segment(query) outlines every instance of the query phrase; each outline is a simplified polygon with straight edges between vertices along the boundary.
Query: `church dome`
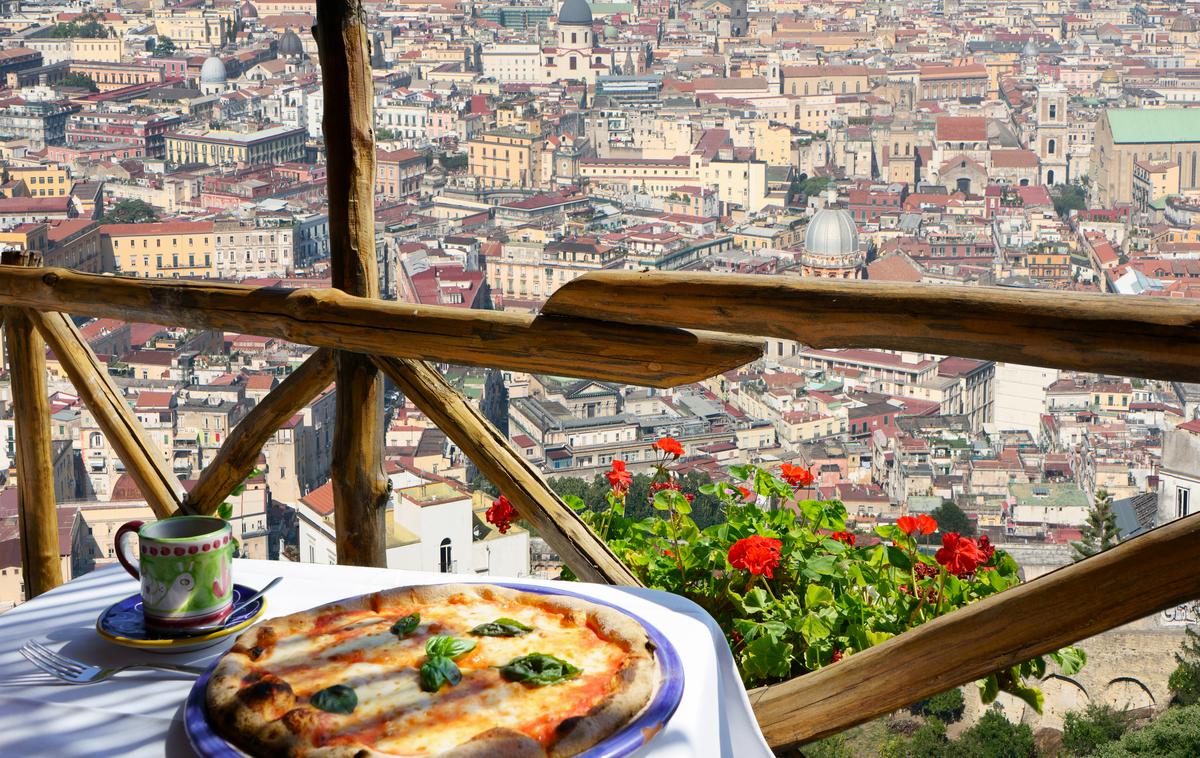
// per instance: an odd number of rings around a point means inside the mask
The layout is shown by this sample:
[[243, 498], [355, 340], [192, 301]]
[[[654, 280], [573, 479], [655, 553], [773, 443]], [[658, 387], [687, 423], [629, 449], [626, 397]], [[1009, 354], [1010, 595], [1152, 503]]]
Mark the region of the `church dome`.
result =
[[282, 36], [278, 44], [278, 53], [285, 57], [299, 57], [304, 55], [303, 43], [298, 35], [289, 28]]
[[1113, 68], [1109, 68], [1102, 73], [1100, 80], [1102, 83], [1111, 84], [1120, 84], [1120, 74]]
[[200, 80], [202, 83], [215, 84], [224, 84], [227, 80], [227, 73], [226, 68], [222, 60], [218, 57], [214, 55], [207, 58], [203, 64], [200, 73]]
[[806, 229], [804, 245], [807, 253], [820, 256], [844, 256], [856, 254], [859, 249], [859, 238], [855, 223], [848, 211], [831, 207], [820, 209], [814, 216]]
[[1198, 27], [1195, 19], [1186, 15], [1180, 15], [1174, 19], [1169, 31], [1185, 33], [1196, 32]]
[[247, 0], [239, 7], [239, 14], [242, 19], [258, 18], [258, 13], [254, 5]]
[[591, 9], [586, 0], [564, 0], [558, 14], [558, 25], [574, 25], [591, 26], [593, 19]]

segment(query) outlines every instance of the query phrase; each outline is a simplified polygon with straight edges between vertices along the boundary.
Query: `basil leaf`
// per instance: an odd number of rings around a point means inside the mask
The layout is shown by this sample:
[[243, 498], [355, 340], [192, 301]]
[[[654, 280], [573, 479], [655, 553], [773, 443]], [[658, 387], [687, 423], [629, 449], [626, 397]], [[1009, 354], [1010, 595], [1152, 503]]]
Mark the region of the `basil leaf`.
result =
[[462, 677], [458, 666], [448, 657], [436, 655], [428, 658], [422, 665], [419, 672], [420, 684], [421, 689], [427, 692], [437, 692], [443, 686], [447, 684], [454, 686], [460, 682]]
[[538, 653], [533, 653], [515, 659], [499, 669], [503, 678], [512, 682], [519, 682], [533, 686], [542, 686], [559, 683], [578, 676], [582, 669], [554, 656]]
[[448, 658], [452, 660], [459, 658], [474, 649], [477, 645], [474, 641], [443, 635], [439, 635], [429, 639], [425, 646], [426, 653], [430, 658], [439, 656]]
[[359, 702], [354, 689], [346, 685], [337, 684], [321, 690], [313, 694], [309, 699], [310, 704], [314, 707], [330, 713], [348, 714], [353, 712]]
[[533, 628], [511, 618], [501, 617], [492, 622], [476, 625], [469, 633], [480, 636], [507, 637], [521, 636], [533, 630]]
[[400, 618], [390, 627], [390, 632], [401, 638], [405, 637], [416, 629], [420, 622], [420, 617], [419, 613], [413, 613]]

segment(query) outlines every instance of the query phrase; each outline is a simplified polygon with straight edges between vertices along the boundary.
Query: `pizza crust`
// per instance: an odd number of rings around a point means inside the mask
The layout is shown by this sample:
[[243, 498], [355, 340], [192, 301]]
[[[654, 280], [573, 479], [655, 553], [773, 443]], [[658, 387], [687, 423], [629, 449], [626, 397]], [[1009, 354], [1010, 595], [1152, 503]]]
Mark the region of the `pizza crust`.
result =
[[[210, 723], [219, 734], [254, 755], [281, 755], [320, 758], [384, 758], [392, 755], [362, 744], [317, 746], [310, 738], [315, 731], [336, 732], [339, 717], [298, 702], [288, 683], [259, 667], [254, 661], [267, 656], [278, 640], [309, 633], [323, 616], [344, 611], [369, 610], [382, 613], [415, 605], [468, 604], [479, 599], [513, 601], [562, 615], [576, 625], [586, 625], [625, 652], [622, 666], [616, 673], [618, 686], [584, 715], [566, 718], [558, 724], [548, 747], [521, 732], [501, 727], [489, 729], [450, 750], [429, 754], [429, 758], [482, 758], [501, 755], [516, 758], [547, 756], [555, 758], [575, 755], [597, 744], [637, 716], [650, 700], [658, 684], [658, 670], [653, 654], [654, 646], [639, 623], [615, 609], [567, 596], [527, 592], [485, 584], [447, 584], [396, 588], [335, 602], [263, 623], [243, 633], [214, 669], [205, 694]], [[548, 654], [570, 658], [570, 650], [546, 650]]]

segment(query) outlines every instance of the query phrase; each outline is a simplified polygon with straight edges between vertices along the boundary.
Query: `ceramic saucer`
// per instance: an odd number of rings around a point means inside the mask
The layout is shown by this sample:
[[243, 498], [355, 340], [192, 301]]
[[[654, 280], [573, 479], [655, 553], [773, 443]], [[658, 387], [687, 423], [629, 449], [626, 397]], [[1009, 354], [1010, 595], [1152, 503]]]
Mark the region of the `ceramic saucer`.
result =
[[[129, 596], [107, 608], [97, 619], [96, 628], [100, 636], [116, 644], [136, 649], [159, 653], [177, 653], [202, 649], [218, 644], [221, 640], [250, 626], [260, 618], [265, 610], [265, 597], [260, 598], [231, 615], [222, 626], [212, 631], [197, 635], [169, 637], [146, 629], [140, 593]], [[233, 590], [233, 605], [237, 606], [241, 599], [251, 596], [256, 590], [235, 583]]]

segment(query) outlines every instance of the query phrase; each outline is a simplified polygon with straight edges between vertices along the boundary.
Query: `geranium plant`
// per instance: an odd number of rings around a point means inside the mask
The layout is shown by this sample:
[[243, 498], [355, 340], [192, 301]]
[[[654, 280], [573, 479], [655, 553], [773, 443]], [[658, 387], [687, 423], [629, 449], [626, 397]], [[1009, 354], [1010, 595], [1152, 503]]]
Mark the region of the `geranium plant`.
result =
[[[678, 440], [665, 438], [654, 444], [657, 457], [651, 492], [658, 517], [638, 520], [624, 516], [630, 477], [623, 461], [613, 461], [605, 506], [594, 509], [573, 496], [566, 500], [646, 585], [689, 598], [710, 613], [723, 628], [747, 687], [789, 679], [832, 663], [953, 610], [1020, 583], [1016, 561], [982, 537], [977, 540], [952, 532], [941, 534], [941, 547], [931, 556], [918, 548], [918, 537], [937, 533], [938, 523], [928, 515], [902, 517], [895, 525], [876, 526], [872, 534], [858, 533], [848, 526], [842, 502], [811, 499], [813, 479], [810, 471], [786, 464], [778, 474], [753, 466], [731, 466], [731, 481], [703, 487], [704, 493], [717, 495], [724, 507], [725, 522], [700, 530], [690, 516], [692, 495], [682, 491], [669, 467], [684, 451]], [[1040, 711], [1043, 695], [1026, 680], [1043, 677], [1047, 661], [1038, 658], [996, 673], [979, 682], [984, 703], [992, 701], [1000, 691], [1010, 692]], [[1084, 664], [1083, 651], [1066, 647], [1050, 656], [1068, 676]]]

